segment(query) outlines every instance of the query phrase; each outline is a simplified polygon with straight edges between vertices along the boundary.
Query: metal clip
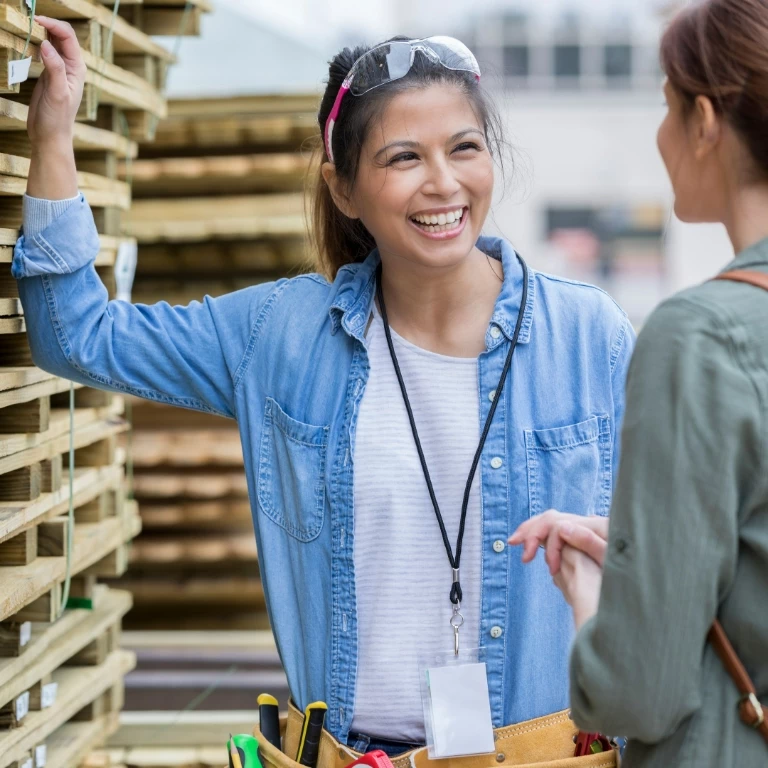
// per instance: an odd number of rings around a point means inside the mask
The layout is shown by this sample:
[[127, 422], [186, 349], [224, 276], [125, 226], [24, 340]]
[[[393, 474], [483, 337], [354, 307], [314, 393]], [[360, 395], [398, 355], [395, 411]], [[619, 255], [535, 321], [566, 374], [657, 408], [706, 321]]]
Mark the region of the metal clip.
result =
[[459, 630], [464, 622], [464, 618], [460, 611], [460, 604], [453, 604], [453, 611], [450, 622], [454, 632], [454, 648], [455, 656], [459, 656]]

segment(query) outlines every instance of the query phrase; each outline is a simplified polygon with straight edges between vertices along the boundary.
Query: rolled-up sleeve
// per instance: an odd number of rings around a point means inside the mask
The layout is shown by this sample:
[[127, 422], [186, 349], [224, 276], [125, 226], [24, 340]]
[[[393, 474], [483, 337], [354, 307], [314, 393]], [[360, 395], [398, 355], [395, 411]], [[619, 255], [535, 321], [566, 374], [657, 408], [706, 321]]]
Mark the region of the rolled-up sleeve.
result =
[[620, 468], [611, 514], [610, 533], [598, 613], [578, 632], [571, 655], [571, 703], [575, 722], [584, 730], [623, 735], [653, 744], [670, 735], [683, 721], [700, 707], [701, 667], [707, 632], [716, 615], [719, 600], [734, 574], [738, 543], [737, 512], [745, 479], [755, 475], [761, 440], [754, 418], [759, 409], [755, 389], [735, 358], [732, 343], [712, 309], [684, 298], [675, 298], [656, 311], [640, 335], [629, 371]]

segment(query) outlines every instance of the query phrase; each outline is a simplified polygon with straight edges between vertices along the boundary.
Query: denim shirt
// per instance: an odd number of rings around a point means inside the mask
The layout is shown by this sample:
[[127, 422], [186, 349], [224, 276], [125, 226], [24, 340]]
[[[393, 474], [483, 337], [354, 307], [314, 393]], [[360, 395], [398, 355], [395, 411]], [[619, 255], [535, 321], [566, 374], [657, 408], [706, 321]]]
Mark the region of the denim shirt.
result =
[[[100, 245], [87, 202], [82, 198], [43, 231], [16, 244], [12, 268], [23, 303], [33, 361], [43, 369], [85, 384], [238, 419], [268, 613], [293, 697], [300, 708], [317, 699], [328, 702], [327, 729], [345, 743], [353, 716], [358, 655], [354, 558], [353, 473], [367, 470], [354, 464], [356, 422], [369, 371], [364, 333], [373, 301], [378, 253], [341, 269], [333, 283], [313, 274], [259, 285], [180, 308], [163, 302], [150, 306], [110, 300], [92, 264]], [[626, 316], [605, 293], [593, 287], [530, 271], [519, 344], [481, 457], [482, 570], [480, 631], [475, 643], [485, 649], [493, 724], [498, 727], [561, 710], [568, 706], [568, 654], [574, 631], [570, 610], [552, 582], [541, 554], [532, 566], [522, 566], [519, 551], [505, 546], [508, 535], [525, 519], [552, 507], [583, 514], [607, 515], [619, 458], [618, 437], [624, 406], [624, 380], [635, 337]], [[481, 425], [485, 421], [515, 327], [522, 294], [522, 269], [510, 244], [500, 239], [483, 237], [477, 246], [503, 264], [504, 279], [477, 363]]]

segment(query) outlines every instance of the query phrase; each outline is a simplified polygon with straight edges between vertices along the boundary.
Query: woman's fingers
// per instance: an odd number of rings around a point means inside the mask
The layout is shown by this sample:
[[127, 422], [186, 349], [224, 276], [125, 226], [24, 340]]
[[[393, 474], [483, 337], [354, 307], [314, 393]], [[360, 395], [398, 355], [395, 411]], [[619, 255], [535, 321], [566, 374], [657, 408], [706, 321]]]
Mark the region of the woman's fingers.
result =
[[[590, 557], [601, 567], [603, 566], [607, 544], [606, 540], [592, 530], [584, 526], [574, 525], [570, 523], [562, 523], [558, 528], [558, 537], [568, 545], [574, 549], [582, 552]], [[559, 546], [558, 557], [562, 551], [562, 545]]]
[[72, 26], [67, 22], [43, 16], [36, 16], [35, 20], [48, 31], [51, 44], [58, 52], [68, 71], [74, 71], [82, 66], [82, 55], [80, 45]]
[[507, 542], [511, 545], [524, 545], [523, 562], [528, 562], [533, 559], [539, 546], [543, 545], [549, 540], [552, 530], [561, 523], [568, 522], [585, 527], [593, 531], [602, 538], [607, 539], [609, 521], [607, 517], [577, 515], [550, 510], [522, 523]]
[[48, 91], [54, 99], [64, 99], [68, 94], [68, 86], [66, 66], [62, 58], [51, 43], [46, 40], [42, 42], [40, 49], [44, 65]]
[[546, 541], [545, 552], [545, 560], [548, 566], [551, 575], [555, 576], [559, 573], [561, 566], [561, 556], [562, 550], [565, 544], [560, 534], [560, 528], [567, 523], [561, 523], [553, 526], [550, 531]]

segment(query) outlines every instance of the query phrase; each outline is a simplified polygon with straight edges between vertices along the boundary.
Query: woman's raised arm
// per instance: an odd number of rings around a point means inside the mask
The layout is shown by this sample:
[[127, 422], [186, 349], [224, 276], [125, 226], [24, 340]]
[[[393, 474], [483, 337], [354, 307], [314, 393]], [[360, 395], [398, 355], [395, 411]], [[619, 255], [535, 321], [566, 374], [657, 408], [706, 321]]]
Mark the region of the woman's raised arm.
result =
[[75, 381], [185, 407], [234, 416], [234, 394], [251, 331], [273, 284], [264, 284], [215, 299], [208, 298], [185, 307], [173, 307], [164, 302], [150, 306], [111, 300], [93, 265], [101, 245], [90, 208], [78, 191], [73, 146], [73, 127], [83, 88], [85, 69], [77, 40], [69, 23], [38, 17], [53, 42], [41, 45], [46, 70], [36, 86], [30, 107], [28, 129], [33, 150], [27, 192], [38, 203], [60, 201], [57, 215], [48, 219], [40, 232], [31, 227], [28, 235], [22, 234], [15, 247], [12, 271], [18, 281], [33, 361], [39, 367]]

